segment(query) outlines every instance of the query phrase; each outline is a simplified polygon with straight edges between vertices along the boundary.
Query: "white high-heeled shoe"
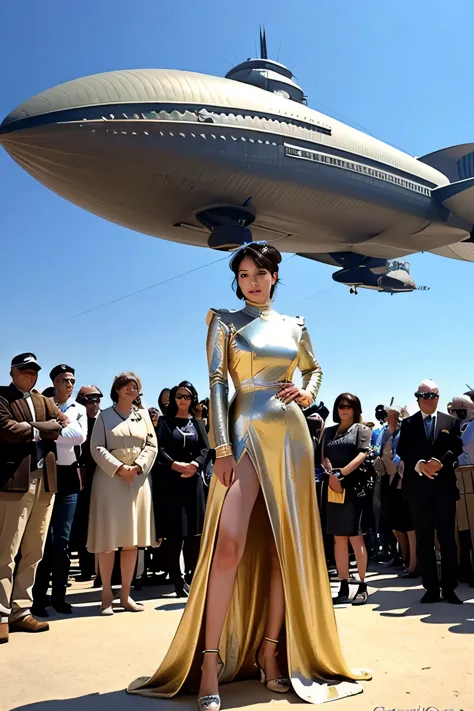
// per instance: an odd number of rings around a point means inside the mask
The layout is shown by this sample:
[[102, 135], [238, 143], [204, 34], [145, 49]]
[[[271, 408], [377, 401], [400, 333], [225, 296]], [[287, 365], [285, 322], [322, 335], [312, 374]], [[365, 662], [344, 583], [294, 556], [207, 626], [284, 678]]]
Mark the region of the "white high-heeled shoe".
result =
[[[260, 680], [270, 691], [278, 693], [286, 693], [290, 690], [291, 686], [290, 680], [279, 677], [272, 679], [267, 679], [266, 674], [258, 660], [258, 655], [261, 649], [261, 646], [257, 652], [255, 665], [257, 666], [260, 671]], [[278, 640], [265, 637], [264, 641], [272, 643], [276, 645], [278, 644]], [[274, 655], [277, 656], [278, 652]]]
[[[198, 698], [197, 703], [199, 711], [220, 711], [221, 705], [221, 700], [219, 694], [210, 694]], [[221, 666], [224, 666], [220, 656], [218, 648], [214, 650], [210, 649], [211, 650], [203, 650], [202, 654], [218, 654], [218, 661]]]

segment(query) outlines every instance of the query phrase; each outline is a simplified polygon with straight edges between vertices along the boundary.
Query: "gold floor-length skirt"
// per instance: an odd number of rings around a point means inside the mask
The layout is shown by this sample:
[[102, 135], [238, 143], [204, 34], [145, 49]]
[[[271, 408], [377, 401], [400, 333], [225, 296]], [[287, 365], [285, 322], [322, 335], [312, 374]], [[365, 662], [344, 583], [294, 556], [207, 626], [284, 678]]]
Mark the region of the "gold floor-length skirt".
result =
[[[285, 407], [270, 391], [239, 394], [234, 402], [229, 419], [234, 423], [232, 439], [237, 460], [247, 452], [256, 470], [262, 488], [252, 514], [245, 548], [220, 644], [220, 652], [224, 665], [219, 680], [220, 684], [256, 678], [255, 655], [264, 637], [270, 576], [270, 563], [267, 541], [269, 535], [274, 535], [281, 565], [286, 605], [286, 618], [281, 647], [279, 659], [282, 675], [290, 677], [293, 688], [302, 699], [310, 703], [320, 703], [362, 692], [362, 687], [354, 680], [371, 678], [368, 672], [349, 670], [341, 652], [328, 580], [314, 480], [312, 444], [303, 414], [295, 403]], [[128, 692], [150, 697], [170, 698], [179, 693], [194, 692], [199, 688], [204, 640], [204, 616], [208, 581], [222, 507], [227, 489], [213, 476], [210, 490], [199, 560], [185, 610], [175, 637], [160, 667], [151, 678], [142, 677], [129, 685]]]

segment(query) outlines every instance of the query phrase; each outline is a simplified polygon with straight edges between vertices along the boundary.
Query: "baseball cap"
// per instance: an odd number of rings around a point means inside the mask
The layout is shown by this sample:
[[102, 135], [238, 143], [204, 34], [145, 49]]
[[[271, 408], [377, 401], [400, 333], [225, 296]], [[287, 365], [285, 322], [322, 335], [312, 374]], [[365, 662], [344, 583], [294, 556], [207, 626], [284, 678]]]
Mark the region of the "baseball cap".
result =
[[19, 369], [30, 369], [38, 371], [41, 370], [41, 366], [37, 363], [36, 355], [30, 352], [26, 352], [18, 355], [13, 358], [11, 362], [11, 367], [15, 367]]

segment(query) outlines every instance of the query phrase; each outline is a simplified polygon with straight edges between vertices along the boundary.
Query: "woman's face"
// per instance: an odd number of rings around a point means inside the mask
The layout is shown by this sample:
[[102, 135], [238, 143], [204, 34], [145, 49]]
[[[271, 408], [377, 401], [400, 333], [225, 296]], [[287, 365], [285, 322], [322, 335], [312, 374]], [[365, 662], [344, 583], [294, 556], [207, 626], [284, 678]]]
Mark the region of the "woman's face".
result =
[[120, 402], [120, 400], [132, 403], [136, 399], [139, 394], [139, 389], [137, 384], [135, 381], [131, 381], [117, 390]]
[[246, 300], [261, 304], [267, 303], [270, 299], [271, 288], [277, 282], [277, 274], [272, 274], [267, 270], [257, 266], [248, 255], [242, 261], [240, 265], [237, 280], [240, 288]]
[[178, 416], [184, 417], [188, 416], [190, 406], [192, 402], [192, 396], [189, 390], [183, 387], [177, 390], [175, 398], [178, 410]]
[[346, 424], [350, 423], [352, 424], [354, 420], [354, 413], [353, 406], [343, 399], [339, 404], [338, 409], [338, 413], [340, 418], [341, 424]]

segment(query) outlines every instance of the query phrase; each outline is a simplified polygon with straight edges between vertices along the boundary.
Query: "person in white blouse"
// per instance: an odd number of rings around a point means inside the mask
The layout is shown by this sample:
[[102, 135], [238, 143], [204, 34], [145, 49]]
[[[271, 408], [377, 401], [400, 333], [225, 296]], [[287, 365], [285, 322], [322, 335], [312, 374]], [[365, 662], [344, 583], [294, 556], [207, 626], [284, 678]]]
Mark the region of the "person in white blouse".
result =
[[65, 598], [70, 567], [69, 540], [80, 488], [80, 481], [78, 469], [79, 448], [87, 438], [87, 414], [84, 406], [76, 402], [73, 396], [75, 381], [75, 369], [67, 364], [60, 364], [51, 370], [50, 377], [53, 383], [55, 393], [53, 401], [57, 407], [67, 418], [67, 422], [56, 442], [56, 451], [58, 490], [55, 501], [43, 558], [38, 567], [33, 593], [33, 614], [41, 617], [48, 616], [47, 607], [49, 603], [47, 593], [50, 582], [52, 583], [51, 606], [58, 612], [64, 614], [72, 614], [72, 608]]
[[98, 554], [99, 567], [103, 585], [101, 615], [113, 615], [113, 595], [111, 581], [115, 555], [114, 551], [121, 549], [120, 557], [122, 584], [120, 599], [121, 605], [128, 611], [139, 612], [145, 609], [130, 597], [130, 590], [137, 557], [137, 547], [144, 548], [157, 545], [154, 522], [149, 474], [157, 455], [157, 439], [148, 411], [142, 407], [140, 396], [141, 382], [133, 372], [126, 372], [116, 377], [111, 390], [112, 407], [102, 410], [96, 421], [91, 438], [91, 454], [97, 464], [92, 485], [87, 548], [89, 552]]

